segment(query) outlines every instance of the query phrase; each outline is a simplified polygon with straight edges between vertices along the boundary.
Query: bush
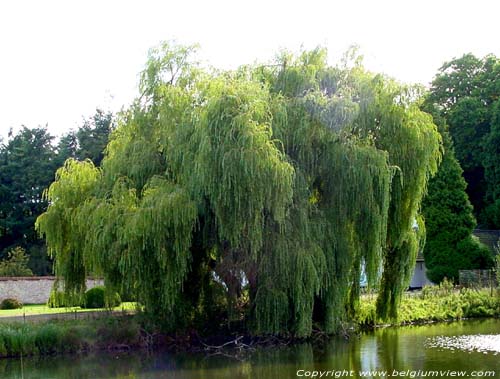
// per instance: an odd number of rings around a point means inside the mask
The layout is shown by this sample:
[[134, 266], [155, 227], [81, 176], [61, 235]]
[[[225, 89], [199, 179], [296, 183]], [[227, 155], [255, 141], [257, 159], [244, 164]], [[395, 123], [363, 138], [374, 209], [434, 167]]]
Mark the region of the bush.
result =
[[105, 288], [102, 286], [97, 286], [85, 292], [84, 301], [82, 305], [83, 308], [94, 308], [115, 307], [121, 304], [121, 299], [118, 293], [114, 292], [112, 295], [107, 294]]
[[11, 298], [6, 298], [8, 299], [4, 299], [0, 304], [0, 309], [6, 310], [11, 309], [19, 309], [23, 307], [23, 304], [19, 301], [17, 299]]
[[11, 277], [20, 276], [32, 276], [33, 272], [27, 266], [29, 258], [24, 249], [20, 247], [16, 247], [8, 252], [8, 257], [0, 262], [0, 276], [7, 276]]

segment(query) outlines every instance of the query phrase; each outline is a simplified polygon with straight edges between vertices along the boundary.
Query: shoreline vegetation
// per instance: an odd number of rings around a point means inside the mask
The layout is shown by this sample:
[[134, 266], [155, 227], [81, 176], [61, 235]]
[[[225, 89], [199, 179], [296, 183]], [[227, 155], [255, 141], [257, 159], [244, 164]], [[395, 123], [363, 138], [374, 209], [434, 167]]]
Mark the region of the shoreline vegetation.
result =
[[[291, 336], [250, 336], [243, 327], [227, 328], [211, 334], [202, 336], [193, 328], [174, 333], [163, 333], [150, 327], [144, 314], [140, 312], [134, 315], [108, 316], [84, 320], [53, 320], [35, 323], [27, 322], [8, 323], [0, 321], [0, 358], [14, 358], [19, 357], [85, 353], [95, 351], [127, 351], [141, 349], [163, 349], [174, 351], [206, 352], [212, 354], [220, 353], [227, 349], [239, 352], [253, 349], [260, 346], [276, 346], [309, 340], [314, 342], [333, 336], [318, 329], [307, 339]], [[356, 333], [379, 327], [454, 321], [476, 318], [500, 318], [500, 293], [498, 289], [483, 289], [479, 290], [465, 289], [456, 290], [449, 286], [428, 287], [416, 293], [408, 292], [402, 299], [398, 319], [384, 324], [375, 318], [376, 297], [369, 294], [362, 295], [356, 317], [345, 325], [340, 334], [347, 338]]]

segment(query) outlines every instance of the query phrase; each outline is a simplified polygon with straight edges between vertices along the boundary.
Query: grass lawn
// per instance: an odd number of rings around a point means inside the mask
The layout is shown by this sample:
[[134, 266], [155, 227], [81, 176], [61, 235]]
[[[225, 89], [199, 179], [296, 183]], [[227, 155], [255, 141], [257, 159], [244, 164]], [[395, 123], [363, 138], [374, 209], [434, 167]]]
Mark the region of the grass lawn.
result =
[[[11, 317], [15, 316], [48, 314], [61, 313], [83, 312], [96, 311], [107, 311], [107, 308], [93, 309], [84, 309], [80, 307], [73, 307], [51, 308], [44, 304], [37, 304], [33, 305], [24, 305], [21, 309], [5, 310], [0, 310], [0, 317]], [[131, 311], [136, 309], [136, 302], [125, 302], [117, 307], [113, 308], [114, 311], [123, 311], [121, 310]]]

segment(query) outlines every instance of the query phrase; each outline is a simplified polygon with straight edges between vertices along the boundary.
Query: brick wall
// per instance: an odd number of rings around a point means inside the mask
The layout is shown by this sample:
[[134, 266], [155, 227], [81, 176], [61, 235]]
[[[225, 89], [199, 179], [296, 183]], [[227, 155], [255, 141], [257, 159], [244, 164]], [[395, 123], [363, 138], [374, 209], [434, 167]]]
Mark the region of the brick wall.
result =
[[[45, 277], [0, 277], [0, 301], [6, 298], [15, 298], [25, 304], [42, 304], [47, 302], [54, 282], [56, 278], [51, 276], [47, 276]], [[103, 285], [103, 279], [87, 279], [86, 284], [87, 288], [91, 288], [97, 285]]]

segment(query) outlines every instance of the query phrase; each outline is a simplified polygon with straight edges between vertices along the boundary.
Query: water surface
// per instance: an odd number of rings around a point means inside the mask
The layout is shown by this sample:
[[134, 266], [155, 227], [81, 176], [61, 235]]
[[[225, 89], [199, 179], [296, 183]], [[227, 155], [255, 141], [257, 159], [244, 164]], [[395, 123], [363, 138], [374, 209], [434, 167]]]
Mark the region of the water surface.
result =
[[226, 355], [178, 354], [136, 352], [124, 354], [101, 353], [83, 356], [71, 356], [16, 360], [0, 360], [0, 379], [22, 378], [39, 379], [149, 378], [201, 379], [250, 378], [273, 379], [321, 376], [342, 378], [381, 377], [415, 378], [430, 377], [481, 377], [500, 378], [500, 320], [493, 319], [397, 328], [387, 328], [353, 337], [347, 341], [338, 337], [314, 346], [308, 343], [278, 348], [263, 348], [251, 353], [240, 354], [229, 350]]

